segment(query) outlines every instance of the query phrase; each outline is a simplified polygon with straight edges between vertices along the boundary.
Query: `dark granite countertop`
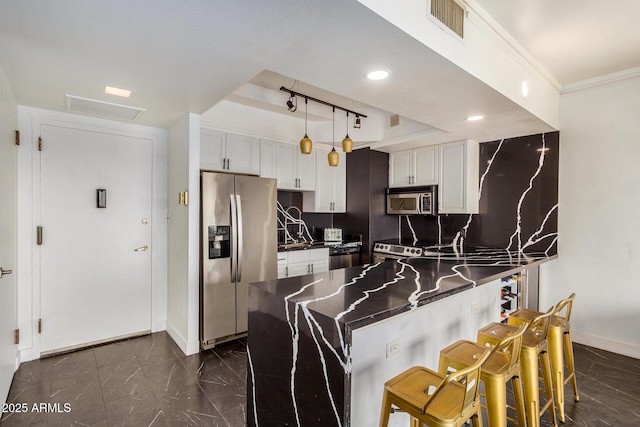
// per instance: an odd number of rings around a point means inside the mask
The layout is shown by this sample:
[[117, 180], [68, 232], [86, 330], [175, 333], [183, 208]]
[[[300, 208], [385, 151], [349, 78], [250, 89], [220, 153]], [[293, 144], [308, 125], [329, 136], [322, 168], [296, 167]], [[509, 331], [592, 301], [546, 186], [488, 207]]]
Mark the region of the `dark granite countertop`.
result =
[[485, 283], [517, 273], [525, 267], [543, 263], [558, 256], [541, 253], [520, 253], [497, 249], [471, 248], [462, 253], [444, 250], [440, 253], [421, 257], [390, 261], [302, 276], [251, 284], [263, 291], [298, 305], [302, 305], [317, 313], [328, 317], [353, 329], [387, 318], [411, 309]]

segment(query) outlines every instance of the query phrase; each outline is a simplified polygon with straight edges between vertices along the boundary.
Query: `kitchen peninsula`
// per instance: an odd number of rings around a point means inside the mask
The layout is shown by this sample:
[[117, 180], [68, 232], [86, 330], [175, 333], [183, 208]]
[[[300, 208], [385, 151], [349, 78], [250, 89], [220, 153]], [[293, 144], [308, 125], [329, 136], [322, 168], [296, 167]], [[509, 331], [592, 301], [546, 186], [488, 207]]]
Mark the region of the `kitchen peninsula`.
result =
[[[487, 249], [476, 249], [462, 253], [452, 251], [426, 256], [385, 262], [309, 275], [251, 284], [249, 291], [249, 308], [247, 420], [249, 426], [369, 426], [377, 424], [384, 381], [413, 365], [436, 367], [439, 350], [457, 339], [473, 339], [478, 328], [499, 318], [501, 279], [551, 259], [546, 253], [524, 253]], [[404, 413], [392, 416], [392, 425], [406, 425]]]

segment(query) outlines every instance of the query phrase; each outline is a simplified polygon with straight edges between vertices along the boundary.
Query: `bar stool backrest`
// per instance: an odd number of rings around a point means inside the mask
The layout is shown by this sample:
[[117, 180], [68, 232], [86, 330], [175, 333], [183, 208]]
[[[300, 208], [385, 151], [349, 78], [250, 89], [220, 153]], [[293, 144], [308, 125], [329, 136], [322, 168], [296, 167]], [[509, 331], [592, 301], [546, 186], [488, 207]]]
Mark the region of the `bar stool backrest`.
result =
[[507, 336], [500, 341], [496, 345], [492, 350], [492, 352], [500, 351], [511, 354], [509, 369], [510, 371], [519, 361], [522, 345], [523, 335], [529, 326], [526, 324], [522, 324], [514, 333]]
[[445, 389], [448, 384], [453, 381], [457, 381], [464, 385], [465, 389], [462, 411], [464, 413], [466, 409], [474, 405], [478, 396], [479, 387], [482, 364], [487, 360], [494, 350], [487, 349], [477, 360], [474, 364], [467, 367], [448, 374], [436, 389], [422, 409], [423, 414], [426, 412], [430, 404], [435, 402], [436, 398], [441, 391]]
[[559, 326], [566, 330], [569, 324], [572, 311], [572, 307], [576, 294], [572, 293], [567, 299], [562, 300], [557, 304], [553, 314], [554, 320], [559, 323]]
[[547, 339], [551, 316], [556, 312], [556, 306], [552, 306], [547, 312], [540, 315], [536, 317], [529, 323], [527, 328], [527, 332], [532, 332], [539, 338], [541, 343]]

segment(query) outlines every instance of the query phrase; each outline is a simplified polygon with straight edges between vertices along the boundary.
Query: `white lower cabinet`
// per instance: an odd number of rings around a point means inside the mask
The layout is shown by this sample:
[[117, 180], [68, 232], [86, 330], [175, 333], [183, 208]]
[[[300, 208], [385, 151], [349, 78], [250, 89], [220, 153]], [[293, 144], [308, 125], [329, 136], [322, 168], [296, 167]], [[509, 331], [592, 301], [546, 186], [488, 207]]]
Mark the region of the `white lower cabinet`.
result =
[[329, 271], [329, 248], [319, 248], [317, 249], [310, 249], [282, 252], [278, 252], [278, 279], [282, 278], [300, 276], [304, 275]]

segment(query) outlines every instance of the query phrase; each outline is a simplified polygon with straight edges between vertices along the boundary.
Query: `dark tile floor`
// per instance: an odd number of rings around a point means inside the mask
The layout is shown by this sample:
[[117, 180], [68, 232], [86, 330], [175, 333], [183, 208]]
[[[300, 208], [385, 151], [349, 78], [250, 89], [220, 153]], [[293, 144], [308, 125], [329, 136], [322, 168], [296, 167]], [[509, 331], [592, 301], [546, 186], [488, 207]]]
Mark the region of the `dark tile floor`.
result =
[[[185, 357], [167, 334], [163, 332], [22, 364], [15, 375], [8, 401], [14, 408], [26, 406], [26, 413], [5, 413], [0, 421], [0, 426], [205, 426], [236, 427], [245, 426], [246, 374], [246, 340], [239, 340], [196, 355]], [[580, 400], [574, 404], [570, 387], [566, 388], [566, 426], [640, 426], [640, 360], [626, 357], [581, 345], [574, 344]], [[34, 404], [52, 403], [47, 407], [36, 406], [43, 411], [34, 410]], [[544, 415], [542, 425], [549, 426], [548, 417]]]

